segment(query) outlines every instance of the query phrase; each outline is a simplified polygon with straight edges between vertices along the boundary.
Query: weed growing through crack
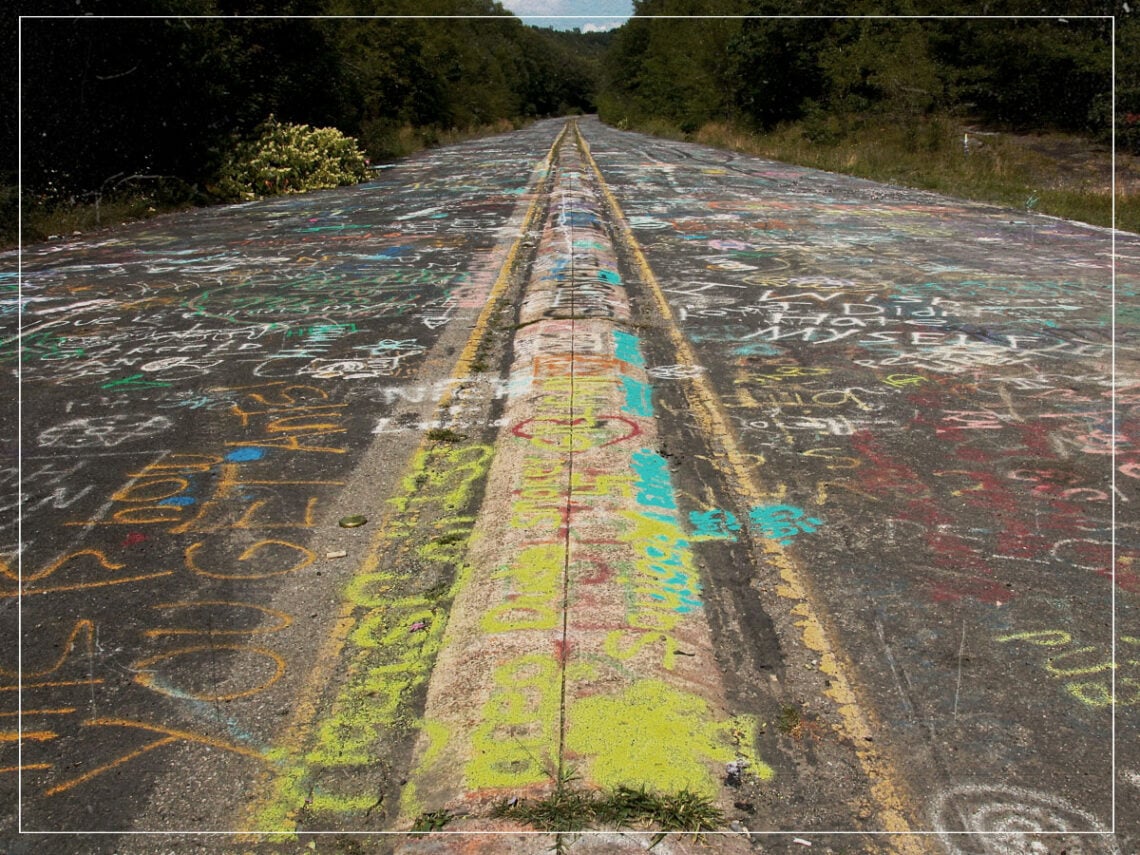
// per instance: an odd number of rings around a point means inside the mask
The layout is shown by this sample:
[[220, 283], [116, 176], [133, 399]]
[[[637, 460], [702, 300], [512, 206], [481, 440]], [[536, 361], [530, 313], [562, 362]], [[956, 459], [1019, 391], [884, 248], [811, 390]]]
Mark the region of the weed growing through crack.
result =
[[433, 428], [427, 432], [427, 439], [436, 442], [445, 442], [454, 443], [461, 442], [467, 439], [467, 436], [449, 428]]
[[788, 706], [781, 709], [777, 723], [777, 727], [780, 733], [787, 735], [794, 735], [802, 725], [802, 717], [798, 709], [792, 706]]
[[781, 710], [777, 723], [777, 728], [781, 733], [798, 741], [806, 737], [810, 737], [814, 740], [821, 738], [824, 732], [818, 722], [809, 718], [805, 718], [797, 707], [788, 706]]
[[611, 790], [590, 790], [560, 781], [553, 793], [543, 799], [504, 800], [496, 805], [491, 814], [496, 817], [512, 819], [542, 830], [564, 833], [583, 830], [595, 826], [632, 829], [651, 828], [657, 831], [653, 839], [653, 846], [669, 832], [685, 832], [697, 835], [702, 832], [715, 830], [723, 821], [723, 814], [709, 798], [687, 790], [671, 793], [658, 793], [643, 786], [636, 788], [621, 785]]
[[444, 828], [453, 818], [452, 814], [445, 809], [421, 814], [415, 821], [412, 827], [411, 831], [417, 836], [427, 833], [438, 831]]
[[695, 833], [714, 830], [723, 820], [723, 815], [710, 799], [688, 790], [682, 790], [675, 793], [658, 793], [647, 789], [643, 786], [636, 789], [622, 785], [602, 795], [595, 801], [595, 817], [599, 823], [628, 827], [643, 823], [655, 824], [662, 832], [688, 832]]

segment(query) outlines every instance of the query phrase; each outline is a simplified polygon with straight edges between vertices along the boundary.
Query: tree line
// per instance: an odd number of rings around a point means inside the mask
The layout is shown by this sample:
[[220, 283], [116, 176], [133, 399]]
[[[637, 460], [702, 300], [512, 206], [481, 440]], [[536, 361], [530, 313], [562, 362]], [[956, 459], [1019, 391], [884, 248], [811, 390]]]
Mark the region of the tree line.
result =
[[[66, 18], [25, 18], [21, 24], [23, 191], [41, 200], [90, 197], [130, 181], [137, 185], [173, 179], [186, 190], [207, 188], [227, 154], [271, 115], [277, 122], [334, 127], [355, 138], [373, 162], [388, 159], [434, 141], [449, 130], [515, 125], [533, 118], [594, 110], [600, 37], [581, 36], [573, 43], [552, 31], [527, 27], [492, 0], [298, 0], [269, 4], [215, 0], [144, 0], [113, 3], [115, 14], [147, 17], [76, 17], [75, 2], [37, 3], [35, 13], [70, 15]], [[423, 15], [478, 16], [428, 20]], [[100, 3], [79, 3], [98, 14]]]
[[[885, 115], [902, 121], [939, 112], [957, 114], [992, 126], [1014, 130], [1061, 130], [1108, 138], [1113, 124], [1113, 21], [1106, 16], [1116, 15], [1117, 125], [1121, 143], [1140, 154], [1140, 15], [1122, 0], [966, 0], [953, 4], [953, 17], [928, 17], [946, 14], [948, 4], [934, 0], [854, 0], [841, 5], [845, 17], [837, 17], [836, 5], [825, 0], [635, 0], [635, 16], [618, 31], [605, 60], [608, 84], [600, 95], [602, 116], [616, 122], [663, 118], [690, 132], [711, 121], [729, 121], [768, 131], [783, 122], [818, 120], [823, 134], [823, 117]], [[688, 21], [672, 17], [695, 15], [751, 16]]]
[[[838, 117], [878, 115], [903, 121], [942, 111], [1009, 129], [1065, 129], [1107, 139], [1112, 127], [1112, 20], [1081, 16], [1116, 15], [1116, 124], [1118, 143], [1140, 154], [1140, 15], [1122, 0], [966, 0], [953, 4], [954, 17], [928, 18], [946, 11], [939, 0], [849, 0], [837, 15], [835, 4], [819, 0], [634, 0], [635, 16], [612, 33], [558, 32], [526, 26], [492, 0], [129, 0], [41, 0], [25, 13], [67, 16], [24, 18], [18, 52], [13, 27], [0, 36], [0, 48], [21, 71], [22, 192], [36, 204], [96, 197], [120, 187], [161, 186], [201, 197], [227, 155], [265, 119], [337, 128], [356, 139], [374, 162], [440, 139], [448, 130], [516, 126], [532, 118], [596, 111], [613, 123], [663, 119], [689, 132], [710, 121], [727, 121], [762, 130], [790, 121], [808, 121], [824, 137]], [[15, 157], [4, 162], [3, 185], [16, 186]], [[15, 151], [15, 125], [5, 123], [9, 151]], [[16, 114], [15, 93], [8, 91], [9, 115]]]

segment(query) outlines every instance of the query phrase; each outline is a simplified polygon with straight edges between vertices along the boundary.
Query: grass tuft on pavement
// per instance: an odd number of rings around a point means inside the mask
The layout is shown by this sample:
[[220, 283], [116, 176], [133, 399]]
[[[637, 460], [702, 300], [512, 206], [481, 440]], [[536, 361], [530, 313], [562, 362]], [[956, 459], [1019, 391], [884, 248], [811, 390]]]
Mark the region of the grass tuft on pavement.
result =
[[559, 832], [578, 831], [598, 826], [616, 828], [651, 828], [663, 832], [686, 832], [695, 834], [716, 829], [723, 821], [723, 814], [709, 798], [684, 789], [675, 793], [659, 793], [643, 786], [635, 788], [622, 785], [610, 790], [590, 790], [564, 782], [544, 799], [503, 800], [494, 807], [492, 815], [498, 818], [512, 819], [540, 830]]
[[454, 817], [448, 810], [439, 810], [422, 814], [415, 819], [411, 831], [415, 837], [424, 834], [442, 830]]
[[449, 428], [434, 428], [428, 431], [427, 436], [428, 440], [436, 442], [458, 443], [467, 439], [466, 435]]

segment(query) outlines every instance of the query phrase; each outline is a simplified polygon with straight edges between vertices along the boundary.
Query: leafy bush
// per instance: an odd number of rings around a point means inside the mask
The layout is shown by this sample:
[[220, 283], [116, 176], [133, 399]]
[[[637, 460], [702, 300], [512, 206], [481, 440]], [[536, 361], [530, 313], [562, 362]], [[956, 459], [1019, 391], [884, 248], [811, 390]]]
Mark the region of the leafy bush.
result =
[[366, 161], [355, 140], [334, 128], [316, 128], [306, 125], [280, 123], [272, 116], [258, 128], [253, 138], [237, 144], [226, 157], [210, 190], [215, 195], [228, 200], [248, 200], [282, 194], [333, 188], [365, 180], [369, 175]]

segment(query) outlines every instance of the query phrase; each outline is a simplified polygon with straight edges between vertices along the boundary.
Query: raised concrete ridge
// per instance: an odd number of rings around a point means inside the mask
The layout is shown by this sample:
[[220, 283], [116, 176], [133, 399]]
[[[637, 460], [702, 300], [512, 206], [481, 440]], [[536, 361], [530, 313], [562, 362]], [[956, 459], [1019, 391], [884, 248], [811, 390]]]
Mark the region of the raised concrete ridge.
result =
[[[756, 721], [728, 710], [702, 601], [701, 583], [661, 445], [646, 363], [603, 210], [605, 202], [574, 138], [558, 147], [548, 210], [522, 304], [502, 433], [496, 447], [469, 563], [485, 570], [459, 591], [431, 680], [415, 771], [402, 796], [406, 827], [425, 812], [486, 815], [490, 801], [546, 796], [569, 776], [588, 789], [651, 786], [663, 792], [689, 791], [721, 802], [726, 772], [766, 779], [772, 772], [754, 752]], [[473, 821], [452, 827], [470, 831], [502, 828], [497, 822]], [[504, 851], [503, 839], [484, 837], [481, 851]], [[408, 842], [401, 851], [436, 851], [437, 843]]]

